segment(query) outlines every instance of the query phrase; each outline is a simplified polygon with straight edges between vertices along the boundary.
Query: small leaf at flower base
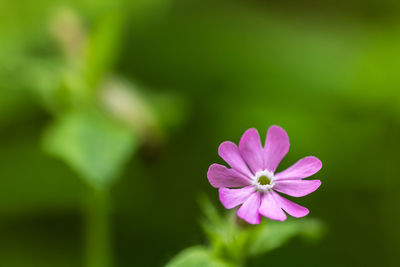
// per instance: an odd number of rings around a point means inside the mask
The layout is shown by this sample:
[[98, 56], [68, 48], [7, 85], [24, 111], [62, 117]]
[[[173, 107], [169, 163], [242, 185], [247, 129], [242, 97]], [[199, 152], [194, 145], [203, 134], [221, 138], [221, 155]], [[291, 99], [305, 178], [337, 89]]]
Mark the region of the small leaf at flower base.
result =
[[216, 208], [209, 199], [206, 195], [202, 195], [198, 198], [198, 202], [201, 209], [204, 215], [206, 220], [211, 224], [215, 226], [217, 226], [221, 225], [222, 221], [221, 215], [219, 213]]
[[58, 117], [45, 134], [44, 139], [44, 145], [47, 151], [63, 160], [83, 178], [86, 182], [95, 187], [100, 188], [108, 185], [116, 178], [122, 167], [137, 145], [138, 141], [135, 135], [130, 131], [99, 112], [91, 110], [83, 110], [81, 111], [71, 111]]
[[268, 221], [268, 222], [260, 224], [258, 228], [255, 228], [251, 235], [252, 235], [249, 244], [249, 255], [256, 255], [264, 253], [280, 247], [292, 238], [300, 235], [313, 240], [318, 239], [323, 233], [324, 228], [323, 223], [317, 220], [313, 219], [298, 219], [296, 220], [291, 220], [283, 222]]
[[301, 233], [301, 236], [305, 238], [310, 241], [319, 241], [321, 238], [326, 232], [326, 226], [322, 221], [315, 219], [308, 219], [303, 221], [303, 225]]
[[200, 246], [191, 247], [186, 249], [182, 251], [169, 262], [165, 267], [233, 267], [233, 265], [227, 263], [215, 257], [210, 250], [205, 247]]

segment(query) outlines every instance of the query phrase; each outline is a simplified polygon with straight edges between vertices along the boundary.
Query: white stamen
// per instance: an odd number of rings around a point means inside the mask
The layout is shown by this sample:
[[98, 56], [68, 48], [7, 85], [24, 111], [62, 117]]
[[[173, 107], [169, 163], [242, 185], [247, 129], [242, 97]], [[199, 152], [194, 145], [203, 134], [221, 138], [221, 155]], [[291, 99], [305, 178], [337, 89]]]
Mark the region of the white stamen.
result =
[[[255, 186], [256, 190], [264, 192], [269, 191], [273, 188], [275, 179], [273, 173], [267, 170], [263, 170], [265, 171], [260, 171], [255, 174], [256, 175], [252, 177], [252, 184]], [[269, 184], [261, 184], [259, 179], [261, 178], [259, 177], [265, 177], [269, 180]]]

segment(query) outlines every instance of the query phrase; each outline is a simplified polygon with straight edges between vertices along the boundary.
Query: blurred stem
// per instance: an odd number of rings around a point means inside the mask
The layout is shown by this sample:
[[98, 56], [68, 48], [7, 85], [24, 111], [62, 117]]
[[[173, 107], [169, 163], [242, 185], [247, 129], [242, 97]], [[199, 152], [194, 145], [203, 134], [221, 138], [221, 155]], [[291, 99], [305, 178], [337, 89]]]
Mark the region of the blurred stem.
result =
[[110, 225], [110, 214], [109, 191], [107, 190], [93, 189], [87, 202], [86, 209], [86, 267], [112, 267], [112, 253]]

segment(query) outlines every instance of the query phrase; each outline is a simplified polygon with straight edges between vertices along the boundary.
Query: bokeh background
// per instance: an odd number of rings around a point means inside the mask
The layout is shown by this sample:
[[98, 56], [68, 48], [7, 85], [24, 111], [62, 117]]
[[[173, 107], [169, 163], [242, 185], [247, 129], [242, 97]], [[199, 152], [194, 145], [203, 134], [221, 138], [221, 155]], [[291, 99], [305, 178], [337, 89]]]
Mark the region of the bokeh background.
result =
[[348, 1], [203, 0], [79, 1], [18, 1], [2, 0], [0, 7], [0, 266], [84, 266], [85, 204], [92, 185], [110, 188], [112, 241], [115, 266], [162, 266], [183, 248], [206, 242], [199, 224], [201, 214], [197, 199], [204, 193], [222, 211], [215, 189], [208, 184], [206, 177], [207, 167], [214, 162], [222, 163], [217, 154], [217, 145], [226, 140], [237, 142], [247, 128], [256, 127], [263, 137], [271, 124], [280, 125], [289, 133], [291, 149], [279, 168], [287, 167], [302, 156], [315, 155], [323, 161], [323, 168], [315, 177], [322, 179], [322, 187], [314, 193], [296, 201], [312, 210], [309, 217], [321, 219], [326, 225], [326, 233], [319, 243], [305, 243], [297, 239], [274, 251], [250, 261], [250, 266], [397, 266], [400, 244], [400, 155], [400, 3], [392, 0]]

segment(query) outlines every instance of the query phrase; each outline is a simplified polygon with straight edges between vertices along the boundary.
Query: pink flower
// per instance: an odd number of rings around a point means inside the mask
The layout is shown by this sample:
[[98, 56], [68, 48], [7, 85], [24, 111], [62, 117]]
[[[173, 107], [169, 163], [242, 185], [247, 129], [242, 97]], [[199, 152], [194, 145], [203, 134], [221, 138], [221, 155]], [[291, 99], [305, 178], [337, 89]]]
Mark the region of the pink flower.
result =
[[259, 224], [262, 215], [270, 219], [284, 221], [287, 217], [285, 212], [294, 217], [303, 217], [310, 213], [308, 209], [288, 200], [276, 192], [283, 193], [295, 197], [301, 197], [309, 194], [316, 190], [321, 184], [321, 180], [303, 180], [319, 171], [323, 165], [318, 158], [311, 156], [301, 159], [285, 170], [274, 174], [280, 162], [289, 150], [289, 139], [287, 133], [281, 128], [277, 126], [271, 126], [268, 130], [265, 147], [261, 143], [257, 129], [249, 129], [243, 134], [238, 147], [233, 143], [228, 141], [224, 142], [219, 146], [218, 153], [231, 167], [231, 169], [219, 164], [212, 164], [209, 168], [207, 175], [209, 181], [212, 186], [219, 189], [219, 197], [222, 204], [228, 209], [241, 205], [237, 212], [238, 216], [251, 224]]

